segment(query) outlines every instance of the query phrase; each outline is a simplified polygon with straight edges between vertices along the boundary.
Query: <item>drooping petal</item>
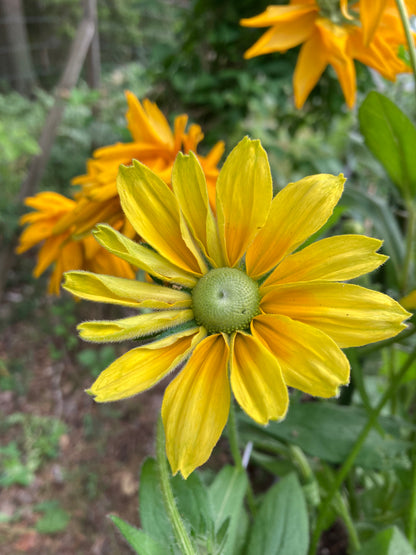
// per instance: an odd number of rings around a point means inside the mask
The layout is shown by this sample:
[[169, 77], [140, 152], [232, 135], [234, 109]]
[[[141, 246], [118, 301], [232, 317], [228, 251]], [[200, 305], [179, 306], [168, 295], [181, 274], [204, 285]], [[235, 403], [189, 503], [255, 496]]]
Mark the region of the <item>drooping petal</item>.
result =
[[190, 308], [186, 310], [175, 310], [159, 311], [151, 313], [114, 320], [90, 321], [79, 324], [77, 328], [81, 338], [87, 341], [98, 342], [112, 342], [138, 338], [157, 333], [187, 322], [193, 320], [193, 312]]
[[359, 9], [360, 7], [360, 18], [363, 30], [364, 45], [368, 46], [371, 41], [376, 30], [383, 12], [387, 4], [387, 0], [360, 0]]
[[393, 337], [406, 327], [402, 322], [410, 316], [397, 302], [382, 293], [351, 284], [316, 281], [272, 286], [261, 289], [264, 296], [260, 304], [261, 310], [267, 314], [280, 314], [316, 327], [328, 335], [341, 347], [359, 346]]
[[196, 284], [197, 280], [193, 275], [176, 266], [154, 251], [129, 239], [124, 235], [120, 233], [110, 226], [105, 224], [98, 224], [93, 233], [98, 242], [110, 252], [154, 276], [164, 281], [175, 283], [188, 287], [192, 287]]
[[114, 401], [129, 397], [148, 389], [159, 381], [183, 361], [198, 342], [202, 340], [205, 334], [200, 328], [194, 328], [170, 336], [161, 340], [132, 349], [120, 357], [102, 372], [87, 392], [95, 397], [95, 401], [100, 402]]
[[322, 47], [322, 41], [319, 33], [316, 30], [302, 46], [297, 60], [293, 80], [295, 105], [298, 109], [302, 108], [307, 98], [319, 80], [328, 64], [328, 57], [327, 53]]
[[270, 208], [272, 196], [272, 179], [266, 153], [258, 140], [250, 140], [247, 136], [235, 147], [226, 160], [217, 180], [217, 198], [216, 202], [218, 229], [224, 255], [227, 265], [233, 267], [240, 261], [248, 246], [266, 221]]
[[345, 26], [336, 24], [326, 18], [319, 18], [316, 22], [316, 26], [321, 36], [322, 43], [323, 47], [327, 54], [328, 60], [335, 70], [348, 106], [352, 108], [355, 102], [356, 88], [356, 78], [354, 62], [348, 52], [348, 41], [349, 33]]
[[342, 193], [345, 180], [342, 174], [337, 177], [327, 174], [320, 174], [313, 176], [307, 177], [297, 182], [289, 184], [278, 193], [273, 200], [268, 218], [263, 228], [258, 234], [248, 249], [246, 259], [247, 273], [255, 279], [266, 273], [279, 263], [286, 255], [292, 252], [310, 236], [322, 227], [331, 214]]
[[270, 420], [282, 419], [286, 414], [288, 406], [288, 393], [279, 364], [275, 356], [256, 338], [243, 332], [237, 332], [233, 337], [232, 343], [231, 368], [230, 376], [232, 389], [237, 401], [246, 413], [257, 422], [264, 425]]
[[316, 18], [317, 11], [315, 7], [311, 6], [306, 7], [274, 6], [270, 6], [265, 13], [273, 7], [275, 12], [280, 12], [274, 17], [270, 17], [262, 18], [262, 15], [248, 19], [244, 19], [240, 21], [241, 25], [249, 27], [260, 27], [272, 25], [271, 29], [265, 32], [257, 42], [243, 54], [245, 58], [251, 58], [260, 55], [278, 51], [283, 52], [304, 42], [308, 39], [313, 30], [313, 25]]
[[173, 264], [194, 274], [201, 275], [201, 270], [195, 257], [186, 244], [182, 236], [178, 203], [173, 193], [165, 183], [154, 173], [135, 159], [132, 167], [121, 166], [118, 173], [117, 185], [123, 210], [138, 234], [158, 252]]
[[191, 357], [182, 371], [171, 383], [166, 390], [162, 406], [162, 415], [166, 438], [166, 452], [174, 475], [179, 470], [185, 478], [197, 467], [203, 464], [209, 457], [222, 432], [228, 418], [230, 402], [230, 389], [227, 372], [227, 365], [229, 348], [224, 339], [221, 335], [217, 334], [206, 338], [196, 347]]
[[168, 287], [122, 278], [111, 276], [94, 274], [89, 272], [79, 271], [74, 271], [65, 273], [65, 281], [62, 287], [75, 295], [81, 298], [94, 301], [133, 307], [142, 307], [158, 309], [175, 308], [186, 308], [191, 306], [191, 297], [189, 293]]
[[285, 283], [318, 280], [341, 281], [349, 280], [372, 271], [385, 262], [388, 257], [377, 253], [382, 244], [380, 240], [359, 235], [345, 235], [326, 238], [311, 244], [300, 251], [286, 257], [269, 276], [264, 283], [264, 287]]
[[210, 206], [208, 195], [206, 180], [201, 166], [196, 156], [192, 152], [186, 156], [179, 152], [174, 164], [172, 174], [172, 188], [177, 198], [182, 212], [199, 246], [203, 251], [205, 255], [213, 266], [223, 266], [224, 264], [218, 233], [216, 222]]
[[347, 357], [330, 337], [318, 329], [300, 322], [295, 321], [285, 316], [277, 315], [258, 315], [252, 322], [252, 330], [253, 336], [264, 342], [277, 359], [281, 368], [284, 380], [288, 386], [293, 387], [311, 395], [323, 397], [332, 397], [337, 395], [339, 387], [349, 382], [349, 363]]

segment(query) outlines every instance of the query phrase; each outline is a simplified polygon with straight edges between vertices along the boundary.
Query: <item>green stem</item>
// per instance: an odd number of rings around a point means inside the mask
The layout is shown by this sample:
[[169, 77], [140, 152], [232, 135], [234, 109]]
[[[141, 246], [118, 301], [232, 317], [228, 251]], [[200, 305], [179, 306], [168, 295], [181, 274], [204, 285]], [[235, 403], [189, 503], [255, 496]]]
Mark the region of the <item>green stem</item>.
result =
[[409, 274], [412, 269], [412, 264], [414, 256], [414, 238], [415, 234], [416, 214], [416, 208], [414, 203], [412, 200], [408, 200], [406, 204], [407, 204], [407, 210], [409, 215], [407, 223], [406, 240], [406, 252], [405, 256], [402, 280], [401, 287], [403, 295], [406, 291], [408, 286], [408, 282]]
[[164, 502], [165, 509], [173, 528], [174, 534], [183, 555], [197, 555], [188, 534], [175, 502], [170, 480], [170, 474], [165, 452], [165, 438], [162, 420], [160, 416], [157, 425], [156, 448], [157, 464], [159, 476], [159, 480]]
[[409, 542], [414, 549], [416, 541], [415, 535], [416, 527], [416, 448], [413, 449], [412, 474], [412, 481], [410, 490], [411, 494], [407, 524], [407, 535]]
[[347, 504], [344, 498], [338, 491], [336, 496], [337, 512], [341, 517], [347, 529], [351, 547], [353, 552], [358, 551], [361, 547], [357, 532]]
[[252, 516], [254, 516], [256, 512], [255, 499], [250, 480], [245, 468], [243, 466], [241, 454], [239, 449], [237, 425], [235, 413], [234, 401], [232, 401], [230, 405], [230, 409], [228, 423], [227, 427], [230, 449], [235, 465], [237, 468], [246, 472], [248, 485], [247, 492], [247, 502]]
[[381, 399], [370, 415], [368, 420], [358, 437], [353, 447], [344, 463], [338, 472], [325, 500], [323, 501], [311, 542], [310, 555], [315, 555], [321, 533], [324, 529], [327, 513], [334, 497], [341, 486], [352, 467], [354, 462], [362, 447], [369, 433], [376, 423], [381, 411], [393, 394], [394, 395], [402, 380], [413, 363], [416, 359], [416, 349], [409, 356], [407, 360], [402, 366], [399, 372], [395, 375], [393, 380]]
[[416, 86], [416, 57], [414, 43], [410, 26], [409, 19], [406, 8], [404, 0], [395, 0], [400, 16], [404, 30], [408, 47], [411, 65], [413, 72]]

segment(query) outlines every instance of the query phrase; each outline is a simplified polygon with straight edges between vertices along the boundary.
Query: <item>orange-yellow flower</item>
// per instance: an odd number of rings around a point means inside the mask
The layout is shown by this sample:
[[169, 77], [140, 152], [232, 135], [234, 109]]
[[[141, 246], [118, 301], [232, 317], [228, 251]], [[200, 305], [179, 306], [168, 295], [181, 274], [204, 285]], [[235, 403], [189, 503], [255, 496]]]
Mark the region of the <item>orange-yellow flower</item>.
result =
[[63, 272], [76, 269], [93, 271], [128, 278], [133, 278], [135, 274], [130, 264], [113, 255], [99, 245], [91, 235], [84, 237], [79, 240], [73, 240], [71, 236], [71, 229], [61, 232], [55, 232], [55, 228], [58, 222], [76, 209], [76, 202], [54, 192], [42, 192], [33, 197], [27, 197], [25, 204], [35, 210], [22, 216], [20, 221], [21, 225], [27, 225], [20, 237], [17, 253], [20, 254], [39, 244], [43, 245], [39, 249], [37, 263], [33, 273], [35, 277], [39, 277], [50, 265], [54, 264], [47, 291], [51, 294], [59, 295]]
[[[131, 278], [134, 274], [132, 267], [124, 261], [116, 260], [91, 237], [91, 231], [97, 223], [107, 223], [130, 238], [136, 238], [136, 232], [125, 217], [121, 207], [116, 185], [117, 174], [120, 164], [130, 165], [135, 158], [150, 168], [169, 185], [173, 164], [178, 152], [196, 152], [198, 144], [204, 137], [199, 125], [192, 124], [186, 133], [188, 115], [176, 116], [172, 130], [163, 114], [155, 104], [146, 99], [142, 103], [130, 92], [126, 92], [128, 107], [126, 117], [133, 141], [129, 143], [120, 143], [95, 150], [93, 158], [87, 161], [87, 174], [74, 178], [73, 183], [82, 187], [75, 195], [75, 201], [52, 192], [42, 193], [26, 200], [26, 204], [36, 210], [22, 217], [21, 223], [29, 225], [22, 233], [17, 252], [22, 253], [39, 243], [43, 244], [39, 252], [38, 262], [34, 273], [37, 278], [53, 263], [54, 267], [49, 286], [49, 292], [58, 295], [63, 272], [73, 269], [79, 269], [103, 272], [112, 275]], [[224, 142], [218, 142], [206, 157], [196, 154], [207, 178], [209, 196], [213, 209], [215, 206], [215, 185], [218, 173], [217, 164], [224, 150]]]
[[246, 59], [273, 52], [283, 52], [303, 43], [298, 58], [293, 78], [295, 103], [296, 107], [301, 108], [328, 65], [332, 66], [336, 73], [348, 106], [352, 107], [355, 103], [356, 91], [356, 77], [354, 59], [376, 70], [387, 79], [394, 81], [398, 73], [410, 71], [409, 67], [398, 58], [398, 46], [406, 44], [405, 34], [397, 11], [390, 3], [378, 2], [358, 2], [347, 11], [345, 2], [330, 9], [320, 7], [319, 2], [314, 0], [292, 0], [288, 6], [270, 6], [260, 15], [240, 21], [243, 26], [252, 27], [271, 27], [245, 54]]
[[374, 269], [384, 262], [386, 257], [376, 253], [382, 241], [362, 236], [351, 235], [326, 238], [297, 251], [299, 247], [327, 221], [343, 190], [344, 176], [314, 175], [288, 185], [273, 198], [271, 173], [266, 155], [259, 142], [244, 138], [230, 154], [219, 174], [216, 190], [216, 216], [210, 207], [207, 186], [202, 168], [194, 155], [177, 155], [172, 174], [172, 191], [156, 174], [140, 163], [120, 168], [118, 188], [125, 215], [146, 244], [137, 244], [108, 226], [100, 225], [95, 233], [97, 240], [111, 252], [143, 269], [164, 285], [81, 272], [67, 272], [64, 288], [84, 299], [146, 309], [144, 313], [113, 321], [92, 321], [79, 324], [81, 338], [97, 342], [140, 339], [146, 342], [132, 348], [103, 371], [89, 391], [98, 402], [114, 401], [134, 395], [151, 387], [181, 364], [186, 364], [166, 389], [162, 406], [167, 455], [173, 472], [180, 471], [185, 477], [207, 460], [227, 421], [232, 393], [244, 411], [260, 424], [285, 417], [288, 406], [288, 386], [322, 397], [335, 396], [342, 385], [349, 382], [349, 363], [340, 348], [362, 345], [394, 336], [404, 328], [403, 322], [409, 315], [398, 303], [382, 293], [344, 282]]

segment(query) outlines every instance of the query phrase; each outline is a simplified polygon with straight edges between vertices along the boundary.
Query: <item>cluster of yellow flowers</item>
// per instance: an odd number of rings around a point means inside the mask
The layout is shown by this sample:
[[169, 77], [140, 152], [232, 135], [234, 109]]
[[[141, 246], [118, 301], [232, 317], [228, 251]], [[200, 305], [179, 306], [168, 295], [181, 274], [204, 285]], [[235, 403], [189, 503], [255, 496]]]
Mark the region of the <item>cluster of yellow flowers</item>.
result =
[[[139, 314], [118, 320], [85, 322], [79, 325], [80, 336], [88, 341], [101, 342], [140, 339], [140, 343], [108, 366], [88, 391], [99, 403], [129, 397], [150, 388], [180, 365], [184, 367], [167, 387], [162, 406], [167, 455], [174, 473], [180, 471], [185, 477], [207, 460], [227, 421], [232, 393], [243, 410], [260, 424], [286, 416], [289, 386], [320, 397], [333, 397], [349, 379], [349, 363], [341, 348], [358, 346], [395, 336], [405, 327], [404, 320], [410, 316], [397, 302], [382, 293], [344, 282], [378, 268], [387, 258], [377, 253], [382, 241], [358, 235], [328, 237], [298, 250], [305, 241], [325, 224], [342, 194], [345, 178], [324, 174], [311, 176], [286, 186], [274, 197], [268, 158], [259, 142], [244, 138], [228, 157], [219, 173], [217, 166], [225, 147], [220, 141], [205, 158], [195, 153], [203, 135], [199, 126], [193, 124], [186, 133], [187, 115], [176, 117], [173, 131], [156, 105], [127, 93], [127, 119], [133, 142], [99, 148], [87, 165], [87, 173], [73, 180], [81, 189], [72, 200], [52, 192], [41, 193], [25, 202], [35, 210], [21, 218], [26, 227], [20, 239], [19, 253], [42, 242], [35, 276], [55, 262], [49, 290], [58, 294], [62, 274], [66, 271], [64, 288], [80, 298], [139, 309]], [[392, 0], [367, 1], [291, 0], [288, 6], [270, 6], [262, 15], [242, 21], [243, 26], [273, 26], [246, 54], [246, 58], [303, 44], [294, 75], [295, 103], [300, 108], [329, 63], [337, 72], [348, 106], [354, 105], [356, 91], [354, 58], [374, 68], [389, 80], [409, 68], [397, 56], [398, 47], [406, 41]], [[149, 275], [147, 282], [134, 279], [137, 267]], [[406, 5], [414, 14], [415, 2], [407, 0]]]
[[[411, 70], [398, 56], [399, 47], [407, 43], [397, 8], [394, 0], [360, 0], [356, 2], [325, 0], [290, 0], [289, 6], [270, 6], [260, 15], [240, 21], [243, 26], [252, 27], [271, 27], [245, 54], [246, 59], [273, 52], [284, 52], [303, 43], [298, 58], [293, 79], [295, 103], [297, 108], [301, 108], [327, 66], [331, 65], [335, 71], [348, 106], [352, 107], [355, 103], [356, 91], [356, 77], [354, 59], [376, 70], [386, 79], [394, 81], [397, 75]], [[405, 0], [409, 15], [416, 15], [416, 0]]]
[[[112, 255], [95, 241], [90, 232], [96, 224], [106, 222], [130, 238], [136, 238], [136, 233], [122, 211], [116, 187], [116, 179], [120, 164], [129, 165], [134, 158], [144, 163], [169, 185], [173, 164], [178, 152], [196, 152], [198, 144], [204, 138], [200, 125], [192, 124], [186, 133], [188, 115], [181, 115], [175, 118], [173, 132], [165, 117], [155, 104], [146, 99], [142, 103], [130, 92], [126, 92], [128, 107], [126, 118], [133, 141], [100, 148], [93, 153], [93, 158], [87, 161], [87, 174], [74, 178], [72, 184], [82, 186], [72, 200], [55, 192], [42, 192], [26, 199], [25, 204], [35, 210], [21, 217], [21, 224], [27, 226], [21, 235], [17, 252], [22, 253], [36, 245], [42, 244], [38, 254], [38, 261], [33, 274], [38, 278], [52, 263], [54, 267], [49, 283], [49, 293], [59, 295], [63, 272], [78, 269], [110, 274], [121, 277], [132, 278], [136, 274], [131, 264]], [[215, 185], [218, 172], [217, 165], [224, 151], [224, 143], [218, 142], [207, 156], [197, 155], [206, 176], [211, 203], [215, 203]]]

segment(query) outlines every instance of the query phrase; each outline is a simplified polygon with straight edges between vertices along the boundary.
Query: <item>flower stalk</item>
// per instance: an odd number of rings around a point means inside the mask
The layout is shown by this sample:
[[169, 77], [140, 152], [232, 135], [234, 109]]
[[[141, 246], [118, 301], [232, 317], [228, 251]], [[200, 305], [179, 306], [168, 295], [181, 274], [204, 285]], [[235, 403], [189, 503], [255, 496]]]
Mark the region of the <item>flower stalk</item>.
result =
[[319, 539], [324, 527], [327, 513], [334, 497], [340, 488], [351, 469], [370, 431], [376, 424], [381, 411], [395, 393], [406, 374], [416, 359], [416, 348], [409, 355], [406, 361], [394, 378], [390, 385], [369, 417], [367, 422], [358, 437], [350, 453], [342, 466], [339, 470], [325, 499], [322, 504], [320, 512], [318, 516], [315, 529], [312, 537], [309, 554], [315, 555]]
[[157, 426], [156, 445], [157, 469], [158, 467], [159, 480], [166, 512], [172, 526], [176, 540], [181, 550], [184, 555], [196, 555], [196, 552], [189, 537], [182, 519], [175, 502], [171, 485], [168, 466], [165, 451], [165, 438], [162, 419], [159, 417]]
[[415, 92], [416, 90], [416, 56], [413, 38], [412, 37], [412, 32], [410, 26], [409, 18], [407, 13], [405, 4], [403, 0], [395, 0], [397, 8], [399, 12], [405, 34], [408, 47], [410, 61], [414, 77], [415, 83]]

